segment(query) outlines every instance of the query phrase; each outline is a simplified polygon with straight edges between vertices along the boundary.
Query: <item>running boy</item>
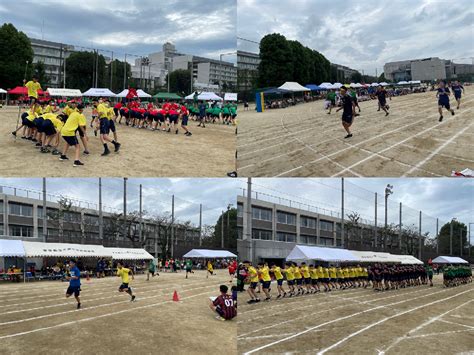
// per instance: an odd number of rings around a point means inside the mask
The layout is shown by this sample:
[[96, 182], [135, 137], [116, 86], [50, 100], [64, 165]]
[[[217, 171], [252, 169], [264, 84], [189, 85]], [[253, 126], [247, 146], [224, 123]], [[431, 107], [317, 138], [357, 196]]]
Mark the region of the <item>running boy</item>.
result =
[[80, 271], [78, 267], [76, 266], [76, 262], [73, 258], [69, 262], [69, 268], [70, 276], [68, 277], [69, 281], [69, 286], [66, 292], [66, 298], [68, 298], [72, 295], [74, 294], [74, 296], [77, 302], [77, 309], [81, 309], [80, 294], [81, 289], [80, 288], [81, 284], [80, 279]]
[[119, 288], [119, 292], [124, 292], [128, 293], [131, 297], [131, 302], [135, 302], [135, 295], [133, 295], [132, 290], [132, 289], [129, 285], [129, 275], [131, 275], [131, 279], [134, 280], [134, 275], [132, 270], [124, 267], [122, 263], [118, 261], [117, 266], [117, 277], [121, 277], [122, 283]]
[[450, 92], [449, 88], [446, 87], [446, 85], [445, 81], [440, 81], [436, 96], [438, 99], [438, 110], [440, 115], [439, 119], [439, 123], [443, 121], [443, 115], [442, 111], [443, 107], [450, 111], [454, 117], [455, 113], [453, 109], [451, 109], [449, 99]]
[[350, 138], [353, 136], [350, 130], [351, 125], [352, 125], [355, 113], [355, 106], [353, 101], [351, 97], [347, 93], [347, 88], [343, 86], [340, 90], [342, 106], [335, 111], [337, 112], [343, 109], [342, 120], [342, 124], [347, 133], [347, 135], [343, 138]]

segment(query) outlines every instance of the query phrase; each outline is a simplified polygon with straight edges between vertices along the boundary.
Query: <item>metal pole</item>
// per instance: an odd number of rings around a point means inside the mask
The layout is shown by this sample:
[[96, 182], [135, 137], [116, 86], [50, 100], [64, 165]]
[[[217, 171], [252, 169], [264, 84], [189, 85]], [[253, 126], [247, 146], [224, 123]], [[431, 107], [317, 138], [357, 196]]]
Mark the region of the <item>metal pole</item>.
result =
[[375, 221], [374, 232], [374, 240], [375, 248], [377, 245], [377, 201], [378, 193], [375, 193], [375, 206], [374, 217]]
[[453, 255], [453, 220], [451, 220], [450, 225], [450, 254], [448, 255]]
[[388, 222], [388, 213], [387, 209], [388, 201], [388, 195], [389, 194], [385, 193], [385, 214], [384, 227], [387, 228]]
[[221, 248], [224, 249], [224, 211], [221, 211]]
[[99, 178], [99, 239], [102, 240], [103, 240], [103, 223], [102, 198], [102, 182], [100, 176]]
[[46, 242], [47, 236], [47, 206], [46, 201], [47, 197], [46, 190], [46, 178], [43, 178], [43, 237], [43, 242]]
[[202, 204], [200, 204], [199, 221], [199, 246], [203, 245], [202, 244]]
[[142, 213], [142, 184], [140, 184], [139, 187], [139, 240], [141, 244], [142, 242], [142, 238], [143, 234], [142, 227], [143, 220]]
[[344, 179], [342, 176], [341, 181], [341, 223], [341, 246], [343, 249], [345, 244], [344, 241], [345, 238], [344, 233], [344, 192]]
[[437, 217], [436, 222], [436, 243], [437, 241], [436, 246], [436, 253], [438, 256], [439, 252], [439, 220]]
[[402, 204], [400, 201], [399, 208], [399, 249], [401, 252], [402, 246]]
[[227, 210], [227, 225], [226, 234], [229, 241], [230, 238], [229, 232], [230, 226], [230, 205], [228, 205]]
[[418, 255], [418, 259], [420, 259], [421, 261], [422, 255], [422, 238], [421, 234], [422, 230], [422, 211], [420, 211], [419, 214], [419, 242]]
[[172, 218], [171, 235], [171, 257], [174, 258], [174, 222], [174, 195], [172, 195]]
[[[468, 226], [468, 248], [469, 246], [468, 253], [469, 258], [471, 255], [471, 224], [473, 223], [469, 223]], [[473, 60], [474, 62], [474, 57]]]
[[95, 86], [97, 89], [98, 83], [99, 67], [99, 50], [97, 50], [96, 57], [96, 77]]
[[64, 51], [63, 64], [64, 62], [64, 75], [63, 84], [63, 88], [66, 88], [66, 48]]
[[124, 182], [123, 201], [123, 216], [124, 228], [123, 233], [124, 237], [126, 237], [127, 229], [127, 187], [127, 179], [128, 178], [124, 177]]
[[110, 90], [113, 90], [113, 86], [112, 88], [113, 82], [113, 63], [114, 61], [113, 52], [112, 50], [112, 54], [110, 66], [109, 65], [110, 71]]
[[460, 229], [460, 257], [462, 257], [463, 245], [463, 241], [462, 236], [463, 238], [463, 231], [464, 230]]
[[126, 88], [126, 76], [127, 68], [126, 63], [127, 65], [126, 58], [127, 60], [127, 55], [125, 52], [125, 57], [123, 65], [124, 65], [124, 72], [123, 87], [124, 91]]
[[249, 243], [249, 258], [252, 262], [253, 260], [253, 250], [252, 229], [252, 210], [251, 199], [252, 183], [252, 179], [250, 176], [247, 180], [247, 201], [246, 206], [247, 210], [246, 231], [244, 237]]

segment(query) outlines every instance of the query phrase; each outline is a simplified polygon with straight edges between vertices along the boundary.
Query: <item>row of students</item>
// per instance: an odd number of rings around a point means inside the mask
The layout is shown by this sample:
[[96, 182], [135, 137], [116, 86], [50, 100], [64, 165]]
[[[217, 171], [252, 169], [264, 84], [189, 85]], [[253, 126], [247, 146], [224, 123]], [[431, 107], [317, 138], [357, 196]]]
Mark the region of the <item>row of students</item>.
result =
[[443, 282], [446, 287], [454, 287], [473, 282], [472, 281], [472, 268], [468, 265], [449, 265], [443, 269]]

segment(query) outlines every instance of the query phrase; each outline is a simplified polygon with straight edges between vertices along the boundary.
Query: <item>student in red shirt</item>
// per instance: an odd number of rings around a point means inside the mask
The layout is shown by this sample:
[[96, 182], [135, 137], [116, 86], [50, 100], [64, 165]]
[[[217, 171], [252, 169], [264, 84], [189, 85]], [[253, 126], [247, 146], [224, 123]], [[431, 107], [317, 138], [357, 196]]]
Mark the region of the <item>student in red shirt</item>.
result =
[[187, 127], [188, 123], [189, 112], [186, 106], [182, 105], [179, 109], [181, 118], [181, 126], [185, 132], [186, 137], [187, 136], [191, 136], [192, 134], [188, 129]]
[[232, 295], [227, 294], [228, 288], [226, 285], [221, 285], [220, 290], [221, 294], [215, 300], [210, 302], [210, 308], [218, 314], [217, 319], [222, 320], [230, 320], [237, 316], [237, 306], [235, 301]]

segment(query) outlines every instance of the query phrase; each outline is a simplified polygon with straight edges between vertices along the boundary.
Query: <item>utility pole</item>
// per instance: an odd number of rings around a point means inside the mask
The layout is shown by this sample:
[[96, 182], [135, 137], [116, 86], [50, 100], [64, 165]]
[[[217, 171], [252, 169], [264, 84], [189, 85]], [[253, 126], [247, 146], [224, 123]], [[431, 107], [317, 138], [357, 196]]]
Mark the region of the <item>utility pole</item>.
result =
[[103, 221], [102, 202], [102, 182], [100, 176], [99, 179], [99, 239], [103, 241]]
[[139, 187], [139, 240], [141, 244], [142, 242], [143, 234], [142, 225], [143, 221], [142, 212], [142, 184], [140, 184]]
[[377, 211], [377, 207], [378, 201], [377, 203], [378, 198], [378, 194], [376, 191], [375, 196], [375, 202], [374, 207], [375, 205], [374, 218], [375, 222], [374, 231], [374, 242], [376, 248], [377, 246]]
[[450, 223], [450, 256], [454, 255], [453, 254], [453, 222], [455, 221], [455, 217], [454, 219], [453, 217]]
[[244, 236], [243, 237], [248, 241], [249, 249], [249, 256], [248, 254], [249, 259], [253, 262], [253, 251], [252, 228], [252, 207], [251, 203], [252, 183], [252, 179], [250, 176], [247, 180], [247, 201], [245, 206], [246, 208], [246, 232]]
[[203, 245], [202, 244], [202, 204], [200, 204], [199, 219], [199, 246]]
[[436, 254], [439, 255], [439, 220], [437, 217], [436, 222]]
[[418, 255], [418, 259], [420, 259], [421, 261], [422, 255], [422, 235], [421, 237], [422, 229], [422, 211], [420, 211], [419, 214], [419, 242]]
[[230, 238], [230, 209], [231, 205], [229, 204], [228, 203], [227, 210], [227, 227], [226, 234], [229, 241]]
[[172, 195], [172, 217], [171, 234], [171, 257], [174, 258], [174, 222], [174, 195]]
[[402, 214], [402, 202], [400, 202], [399, 207], [399, 249], [401, 252], [402, 248]]
[[341, 181], [341, 246], [343, 249], [345, 244], [344, 241], [344, 179], [342, 176]]
[[127, 68], [127, 60], [126, 62], [127, 58], [127, 54], [125, 52], [125, 58], [123, 63], [124, 67], [124, 71], [123, 86], [124, 91], [126, 88], [126, 84]]
[[123, 198], [123, 219], [124, 227], [123, 234], [124, 238], [126, 237], [127, 229], [127, 180], [128, 180], [125, 176], [124, 179]]
[[47, 206], [46, 202], [47, 198], [46, 191], [46, 179], [47, 178], [43, 177], [43, 232], [42, 239], [43, 237], [43, 242], [46, 242], [47, 236]]
[[224, 211], [221, 211], [221, 248], [224, 249]]
[[114, 55], [112, 50], [112, 52], [110, 66], [109, 65], [110, 71], [110, 90], [113, 90], [113, 86], [112, 88], [113, 82], [113, 69]]

